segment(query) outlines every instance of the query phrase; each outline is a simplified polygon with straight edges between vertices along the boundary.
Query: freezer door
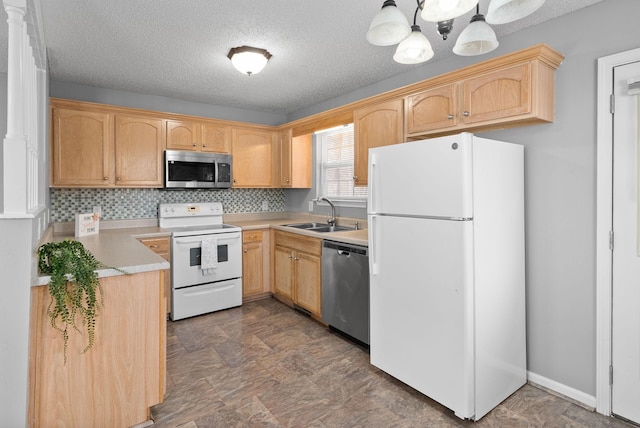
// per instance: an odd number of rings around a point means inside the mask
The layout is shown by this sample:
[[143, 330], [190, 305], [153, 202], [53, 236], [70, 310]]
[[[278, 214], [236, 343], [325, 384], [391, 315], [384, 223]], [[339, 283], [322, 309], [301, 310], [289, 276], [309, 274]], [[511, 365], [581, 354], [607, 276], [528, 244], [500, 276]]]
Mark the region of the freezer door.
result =
[[472, 134], [465, 133], [457, 135], [369, 149], [369, 166], [368, 177], [369, 183], [368, 212], [372, 214], [385, 214], [423, 216], [469, 218], [473, 217], [472, 204]]
[[369, 216], [370, 296], [370, 358], [372, 364], [454, 411], [460, 418], [471, 418], [474, 412], [473, 323], [472, 222], [380, 216]]

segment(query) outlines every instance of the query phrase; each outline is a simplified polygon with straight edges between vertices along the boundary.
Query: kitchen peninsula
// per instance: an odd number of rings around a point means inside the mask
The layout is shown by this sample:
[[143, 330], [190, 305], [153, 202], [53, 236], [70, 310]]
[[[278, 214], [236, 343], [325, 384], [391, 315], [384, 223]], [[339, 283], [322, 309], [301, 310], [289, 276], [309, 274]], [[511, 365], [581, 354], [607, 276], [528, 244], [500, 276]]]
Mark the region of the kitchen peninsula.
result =
[[132, 426], [149, 420], [149, 408], [163, 401], [165, 391], [166, 353], [166, 315], [163, 271], [169, 268], [169, 263], [144, 246], [138, 239], [148, 237], [161, 237], [169, 235], [157, 227], [136, 227], [132, 228], [105, 230], [96, 235], [74, 238], [72, 233], [51, 233], [46, 241], [58, 241], [69, 238], [79, 240], [101, 262], [130, 273], [126, 275], [113, 269], [98, 269], [99, 279], [102, 286], [104, 307], [100, 307], [96, 321], [94, 346], [83, 354], [87, 339], [82, 325], [78, 325], [79, 331], [70, 331], [65, 364], [62, 333], [52, 327], [47, 311], [51, 299], [48, 288], [49, 277], [41, 275], [31, 289], [30, 373], [29, 390], [30, 397], [29, 426]]

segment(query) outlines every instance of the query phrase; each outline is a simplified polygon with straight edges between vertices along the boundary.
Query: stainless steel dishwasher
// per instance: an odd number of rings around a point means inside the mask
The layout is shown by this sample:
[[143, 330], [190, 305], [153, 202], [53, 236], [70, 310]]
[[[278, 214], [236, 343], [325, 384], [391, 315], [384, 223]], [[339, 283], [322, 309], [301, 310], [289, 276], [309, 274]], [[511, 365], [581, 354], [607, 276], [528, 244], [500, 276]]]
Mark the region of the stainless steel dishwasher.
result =
[[322, 250], [322, 317], [324, 321], [334, 328], [369, 346], [369, 288], [368, 247], [324, 240]]

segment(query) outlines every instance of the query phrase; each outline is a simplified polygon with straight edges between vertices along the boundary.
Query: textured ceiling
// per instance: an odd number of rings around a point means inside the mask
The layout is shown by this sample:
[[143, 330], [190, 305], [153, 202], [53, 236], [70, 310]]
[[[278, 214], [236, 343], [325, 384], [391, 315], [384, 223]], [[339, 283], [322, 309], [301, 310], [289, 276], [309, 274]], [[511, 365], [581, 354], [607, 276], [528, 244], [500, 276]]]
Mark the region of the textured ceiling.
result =
[[[424, 65], [407, 66], [395, 63], [392, 58], [395, 47], [375, 47], [364, 39], [369, 23], [381, 7], [383, 0], [271, 0], [267, 1], [239, 0], [40, 0], [45, 41], [52, 80], [168, 97], [242, 109], [284, 114], [321, 102]], [[597, 0], [549, 0], [532, 15], [514, 23], [493, 27], [499, 37], [601, 1]], [[245, 76], [235, 70], [226, 56], [231, 47], [249, 45], [268, 49], [273, 56], [264, 70], [255, 76]], [[454, 22], [454, 30], [445, 43], [435, 31], [435, 24], [417, 20], [435, 50], [434, 62], [450, 56], [457, 36], [474, 14], [470, 12]], [[1, 67], [6, 70], [6, 23], [0, 30], [0, 55]], [[399, 7], [411, 20], [417, 3], [411, 0], [395, 0]], [[485, 14], [489, 0], [480, 0], [480, 11]]]

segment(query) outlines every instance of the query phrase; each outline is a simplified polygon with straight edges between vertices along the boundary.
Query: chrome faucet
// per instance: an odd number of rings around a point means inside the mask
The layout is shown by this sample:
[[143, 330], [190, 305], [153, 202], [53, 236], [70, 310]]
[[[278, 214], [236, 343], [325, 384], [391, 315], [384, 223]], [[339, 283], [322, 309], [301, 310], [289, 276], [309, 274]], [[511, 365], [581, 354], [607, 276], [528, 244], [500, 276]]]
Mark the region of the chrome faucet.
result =
[[318, 201], [326, 201], [331, 207], [331, 216], [332, 217], [328, 218], [327, 223], [331, 226], [335, 226], [336, 224], [335, 211], [335, 207], [333, 203], [328, 198], [324, 197], [320, 197], [319, 199], [318, 197]]

